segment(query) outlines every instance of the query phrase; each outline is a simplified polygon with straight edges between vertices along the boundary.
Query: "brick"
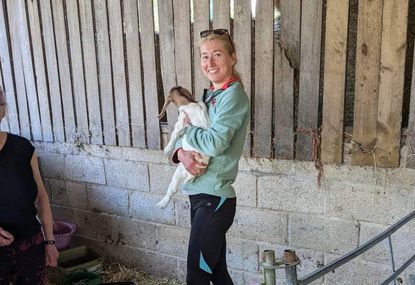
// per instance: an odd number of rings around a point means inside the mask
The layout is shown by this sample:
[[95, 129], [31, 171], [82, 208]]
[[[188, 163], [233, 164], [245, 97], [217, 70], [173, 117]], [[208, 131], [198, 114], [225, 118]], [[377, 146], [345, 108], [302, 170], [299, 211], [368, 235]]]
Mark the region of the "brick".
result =
[[126, 160], [138, 161], [148, 163], [167, 164], [168, 162], [168, 157], [165, 156], [161, 150], [155, 150], [143, 149], [135, 148], [123, 147], [122, 149], [121, 147], [122, 153], [122, 158]]
[[182, 227], [190, 228], [191, 224], [190, 219], [190, 203], [188, 199], [184, 200], [180, 199], [175, 200], [176, 220], [176, 225]]
[[237, 209], [235, 219], [229, 233], [233, 236], [244, 239], [271, 242], [282, 244], [288, 244], [288, 235], [287, 214], [277, 212], [269, 210], [238, 206]]
[[174, 256], [181, 258], [186, 258], [187, 254], [188, 242], [190, 234], [190, 230], [186, 228], [177, 227], [160, 225], [156, 229], [156, 251], [169, 255]]
[[290, 230], [290, 245], [296, 247], [310, 249], [332, 253], [344, 253], [356, 248], [358, 241], [358, 231], [359, 229], [357, 224], [349, 221], [319, 216], [313, 216], [294, 214], [289, 216]]
[[123, 217], [117, 216], [119, 217], [112, 217], [113, 230], [112, 235], [114, 239], [118, 239], [118, 237], [122, 237], [121, 241], [124, 244], [142, 248], [146, 249], [155, 250], [157, 241], [156, 236], [156, 225], [152, 223], [146, 222], [131, 218]]
[[258, 270], [258, 246], [255, 242], [247, 240], [231, 237], [227, 238], [227, 263], [230, 268], [251, 272], [256, 273]]
[[53, 203], [59, 205], [73, 208], [84, 209], [88, 209], [88, 201], [86, 191], [86, 187], [84, 184], [67, 181], [58, 180], [50, 179], [50, 187], [52, 195], [50, 196]]
[[[163, 164], [149, 164], [150, 182], [150, 192], [154, 193], [165, 194], [168, 187], [171, 181], [173, 175], [176, 169], [176, 166], [170, 166]], [[177, 193], [181, 192], [180, 188]]]
[[382, 174], [385, 170], [378, 168], [376, 170], [372, 167], [367, 167], [344, 165], [339, 166], [337, 165], [324, 165], [324, 172], [323, 179], [327, 181], [334, 182], [339, 181], [341, 182], [346, 181], [349, 183], [362, 183], [370, 185], [380, 185], [383, 183]]
[[105, 166], [106, 174], [108, 185], [124, 188], [137, 190], [145, 192], [149, 192], [148, 170], [147, 165], [138, 162], [121, 160], [109, 159], [105, 159]]
[[[259, 273], [255, 274], [249, 272], [245, 272], [243, 273], [244, 277], [244, 283], [241, 284], [248, 285], [255, 285], [262, 284], [264, 281], [263, 273]], [[283, 284], [281, 283], [277, 283], [278, 285]]]
[[91, 185], [87, 187], [87, 191], [89, 204], [89, 209], [95, 212], [95, 211], [107, 213], [112, 214], [128, 216], [128, 212], [129, 200], [129, 191], [125, 189], [105, 186], [95, 185]]
[[121, 157], [122, 153], [121, 147], [115, 146], [95, 145], [88, 145], [84, 144], [82, 148], [82, 153], [86, 155], [91, 156], [105, 158], [117, 158], [119, 159]]
[[414, 192], [413, 188], [402, 188], [404, 187], [389, 188], [359, 184], [348, 184], [343, 182], [333, 184], [328, 191], [328, 215], [348, 219], [355, 219], [361, 221], [373, 222], [383, 224], [393, 223], [414, 209]]
[[294, 163], [292, 160], [272, 159], [264, 158], [260, 158], [242, 157], [239, 162], [239, 171], [252, 172], [266, 173], [281, 174], [287, 174], [294, 173]]
[[244, 284], [244, 279], [243, 272], [241, 271], [239, 271], [228, 268], [228, 271], [234, 284]]
[[46, 153], [65, 154], [76, 155], [80, 154], [82, 148], [73, 143], [69, 143], [49, 142], [33, 142], [33, 143], [38, 151]]
[[94, 157], [88, 156], [67, 155], [65, 159], [65, 165], [68, 179], [73, 181], [94, 183], [97, 184], [105, 184], [105, 176], [104, 165], [102, 159]]
[[257, 198], [256, 181], [257, 180], [256, 176], [248, 173], [243, 173], [239, 172], [237, 177], [233, 186], [234, 186], [236, 192], [237, 198], [237, 204], [243, 206], [247, 206], [256, 207], [257, 202]]
[[323, 212], [323, 204], [324, 190], [317, 188], [316, 182], [315, 178], [304, 176], [280, 175], [282, 176], [264, 176], [259, 178], [258, 185], [258, 203], [259, 207], [273, 209], [283, 211], [309, 213], [319, 214]]
[[165, 209], [160, 209], [155, 205], [161, 200], [162, 196], [160, 195], [153, 195], [145, 193], [139, 192], [133, 192], [130, 198], [130, 215], [136, 218], [143, 220], [150, 221], [158, 223], [174, 225], [175, 221], [174, 202], [171, 201]]
[[[379, 284], [386, 279], [389, 275], [390, 270], [390, 266], [383, 265], [378, 263], [368, 262], [358, 258], [353, 260], [338, 268], [332, 274], [332, 272], [325, 275], [325, 284], [347, 285], [364, 284]], [[335, 259], [341, 257], [336, 255], [327, 254], [325, 263], [327, 264]]]
[[[391, 235], [392, 245], [396, 268], [408, 260], [415, 252], [415, 250], [407, 250], [410, 249], [415, 249], [415, 233], [410, 228], [411, 224], [408, 224]], [[390, 257], [388, 240], [387, 238], [362, 255], [362, 259], [375, 262], [382, 263], [387, 265], [390, 264]], [[387, 229], [389, 227], [383, 225], [368, 223], [361, 223], [360, 238], [360, 245], [361, 245], [368, 241]]]
[[66, 178], [65, 167], [65, 156], [60, 154], [44, 153], [38, 153], [40, 167], [41, 173], [43, 177], [58, 179], [64, 179]]

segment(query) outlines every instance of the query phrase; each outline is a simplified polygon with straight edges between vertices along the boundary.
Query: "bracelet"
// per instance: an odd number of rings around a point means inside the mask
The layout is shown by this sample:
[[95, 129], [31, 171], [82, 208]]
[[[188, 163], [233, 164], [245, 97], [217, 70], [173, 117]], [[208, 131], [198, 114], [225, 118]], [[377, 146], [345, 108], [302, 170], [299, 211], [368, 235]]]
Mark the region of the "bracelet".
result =
[[43, 244], [44, 243], [46, 245], [51, 245], [55, 244], [55, 240], [44, 240]]

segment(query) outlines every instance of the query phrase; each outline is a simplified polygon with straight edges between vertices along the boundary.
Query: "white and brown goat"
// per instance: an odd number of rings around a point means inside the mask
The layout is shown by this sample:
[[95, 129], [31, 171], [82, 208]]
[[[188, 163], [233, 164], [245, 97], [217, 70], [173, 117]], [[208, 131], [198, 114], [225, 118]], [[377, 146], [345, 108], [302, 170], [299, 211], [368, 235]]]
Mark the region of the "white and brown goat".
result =
[[[185, 121], [186, 115], [190, 120], [192, 125], [205, 129], [209, 127], [210, 123], [207, 108], [204, 102], [197, 102], [188, 90], [180, 86], [176, 86], [171, 89], [160, 114], [158, 115], [160, 120], [164, 115], [167, 107], [169, 103], [173, 102], [176, 106], [179, 112], [178, 120], [173, 131], [169, 142], [164, 150], [165, 155], [170, 155], [174, 149], [177, 141], [182, 134], [185, 128]], [[185, 183], [192, 181], [195, 177], [186, 170], [182, 163], [179, 164], [173, 176], [165, 197], [156, 205], [160, 208], [165, 208], [173, 196], [178, 190], [179, 186]], [[182, 139], [182, 148], [187, 151], [197, 151], [187, 143], [186, 135], [184, 135]], [[209, 161], [210, 157], [201, 153], [202, 158], [201, 162], [207, 165]]]

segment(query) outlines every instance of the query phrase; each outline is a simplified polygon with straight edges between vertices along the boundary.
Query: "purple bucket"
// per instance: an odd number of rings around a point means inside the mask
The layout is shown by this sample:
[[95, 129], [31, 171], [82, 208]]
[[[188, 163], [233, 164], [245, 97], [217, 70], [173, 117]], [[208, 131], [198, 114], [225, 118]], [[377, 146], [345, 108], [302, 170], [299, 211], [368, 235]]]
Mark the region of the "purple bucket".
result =
[[76, 229], [76, 225], [70, 222], [63, 221], [59, 220], [54, 220], [53, 223], [53, 231], [57, 249], [60, 251], [68, 248], [71, 241], [71, 238]]

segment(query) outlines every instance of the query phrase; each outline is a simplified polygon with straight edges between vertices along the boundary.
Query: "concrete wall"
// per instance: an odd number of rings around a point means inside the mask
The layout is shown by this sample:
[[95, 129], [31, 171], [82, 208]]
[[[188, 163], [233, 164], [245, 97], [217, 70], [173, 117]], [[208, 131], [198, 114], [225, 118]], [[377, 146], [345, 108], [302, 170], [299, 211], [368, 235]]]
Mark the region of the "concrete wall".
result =
[[[298, 270], [300, 276], [310, 272], [360, 245], [414, 209], [415, 203], [415, 170], [402, 167], [398, 169], [380, 169], [346, 166], [325, 166], [321, 190], [317, 186], [317, 173], [312, 163], [265, 159], [243, 158], [240, 163], [240, 173], [235, 184], [238, 197], [236, 220], [228, 234], [228, 263], [236, 284], [258, 284], [262, 278], [259, 266], [263, 249], [274, 249], [280, 257], [284, 249], [295, 249], [302, 262]], [[186, 196], [178, 194], [164, 211], [154, 206], [162, 198], [174, 169], [160, 151], [143, 150], [130, 148], [93, 146], [52, 143], [37, 143], [37, 147], [41, 162], [41, 170], [53, 204], [53, 211], [56, 218], [73, 221], [78, 227], [75, 242], [90, 245], [105, 255], [136, 265], [150, 273], [184, 280], [187, 243], [189, 232], [189, 204]], [[353, 262], [313, 284], [378, 284], [390, 271], [389, 256], [384, 242]], [[392, 236], [397, 267], [415, 253], [415, 221]], [[407, 275], [415, 272], [413, 267], [402, 275], [403, 284], [410, 284]], [[283, 284], [284, 272], [278, 271], [279, 282]]]

